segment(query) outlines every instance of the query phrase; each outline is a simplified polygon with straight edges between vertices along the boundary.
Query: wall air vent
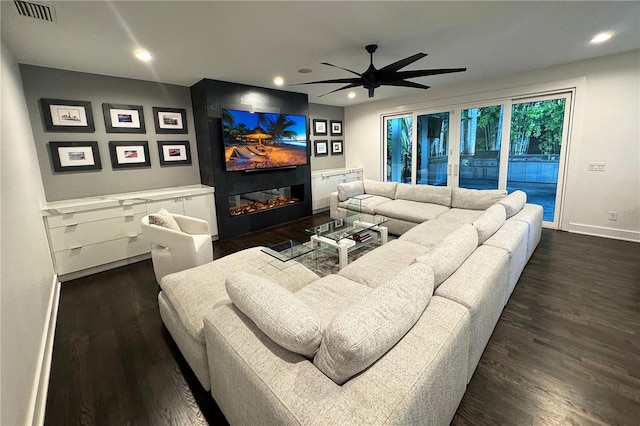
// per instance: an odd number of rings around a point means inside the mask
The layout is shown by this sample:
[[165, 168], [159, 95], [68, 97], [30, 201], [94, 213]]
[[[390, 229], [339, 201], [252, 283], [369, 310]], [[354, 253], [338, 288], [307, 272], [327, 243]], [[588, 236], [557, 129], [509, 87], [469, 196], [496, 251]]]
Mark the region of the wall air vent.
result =
[[45, 21], [54, 22], [56, 21], [55, 12], [54, 8], [52, 6], [45, 4], [26, 1], [18, 0], [13, 0], [18, 12], [20, 16], [28, 17]]

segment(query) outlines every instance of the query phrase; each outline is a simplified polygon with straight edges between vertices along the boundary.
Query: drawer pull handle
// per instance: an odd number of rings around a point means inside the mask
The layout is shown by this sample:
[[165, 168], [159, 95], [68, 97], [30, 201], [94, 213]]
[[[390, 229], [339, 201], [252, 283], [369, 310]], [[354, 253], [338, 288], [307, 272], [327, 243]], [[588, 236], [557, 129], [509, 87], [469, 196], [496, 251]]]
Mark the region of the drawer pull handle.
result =
[[129, 232], [128, 234], [127, 232], [127, 237], [130, 238], [137, 238], [138, 234], [134, 232]]
[[79, 250], [83, 247], [81, 244], [80, 246], [76, 246], [70, 247], [70, 251], [75, 251]]
[[78, 223], [70, 223], [72, 224], [67, 224], [66, 227], [68, 228], [73, 227], [77, 227], [78, 225]]

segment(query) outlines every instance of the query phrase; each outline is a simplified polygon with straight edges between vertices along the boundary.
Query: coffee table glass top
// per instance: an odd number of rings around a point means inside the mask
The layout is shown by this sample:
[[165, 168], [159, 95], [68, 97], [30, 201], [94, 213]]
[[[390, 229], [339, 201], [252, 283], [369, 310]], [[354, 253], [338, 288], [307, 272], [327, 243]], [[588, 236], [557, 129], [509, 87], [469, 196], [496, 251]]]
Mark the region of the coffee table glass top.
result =
[[283, 262], [289, 261], [310, 253], [314, 251], [313, 246], [301, 244], [301, 243], [294, 240], [289, 240], [271, 246], [262, 248], [261, 251]]
[[324, 237], [337, 241], [354, 236], [354, 235], [383, 224], [388, 221], [387, 217], [367, 215], [355, 214], [350, 214], [345, 219], [335, 220], [310, 228], [304, 230], [308, 233]]

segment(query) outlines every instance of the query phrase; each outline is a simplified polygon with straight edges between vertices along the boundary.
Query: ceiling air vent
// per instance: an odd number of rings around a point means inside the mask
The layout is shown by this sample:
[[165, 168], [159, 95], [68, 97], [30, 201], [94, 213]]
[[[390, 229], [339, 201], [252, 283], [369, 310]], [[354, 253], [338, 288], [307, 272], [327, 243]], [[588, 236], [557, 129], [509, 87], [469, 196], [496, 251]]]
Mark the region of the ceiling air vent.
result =
[[14, 0], [14, 3], [16, 7], [18, 12], [21, 16], [30, 17], [36, 19], [52, 22], [55, 22], [55, 12], [52, 6], [44, 4], [26, 1]]

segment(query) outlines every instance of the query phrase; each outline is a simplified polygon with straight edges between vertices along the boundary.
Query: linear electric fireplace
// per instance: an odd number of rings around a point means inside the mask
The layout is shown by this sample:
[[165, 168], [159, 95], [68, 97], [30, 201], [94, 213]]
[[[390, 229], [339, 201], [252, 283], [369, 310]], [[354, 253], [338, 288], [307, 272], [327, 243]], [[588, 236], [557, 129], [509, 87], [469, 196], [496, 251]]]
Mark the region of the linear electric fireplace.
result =
[[284, 187], [250, 192], [241, 194], [231, 195], [228, 197], [229, 201], [229, 215], [235, 216], [260, 212], [267, 210], [281, 208], [301, 201], [304, 196], [304, 185], [295, 185]]

